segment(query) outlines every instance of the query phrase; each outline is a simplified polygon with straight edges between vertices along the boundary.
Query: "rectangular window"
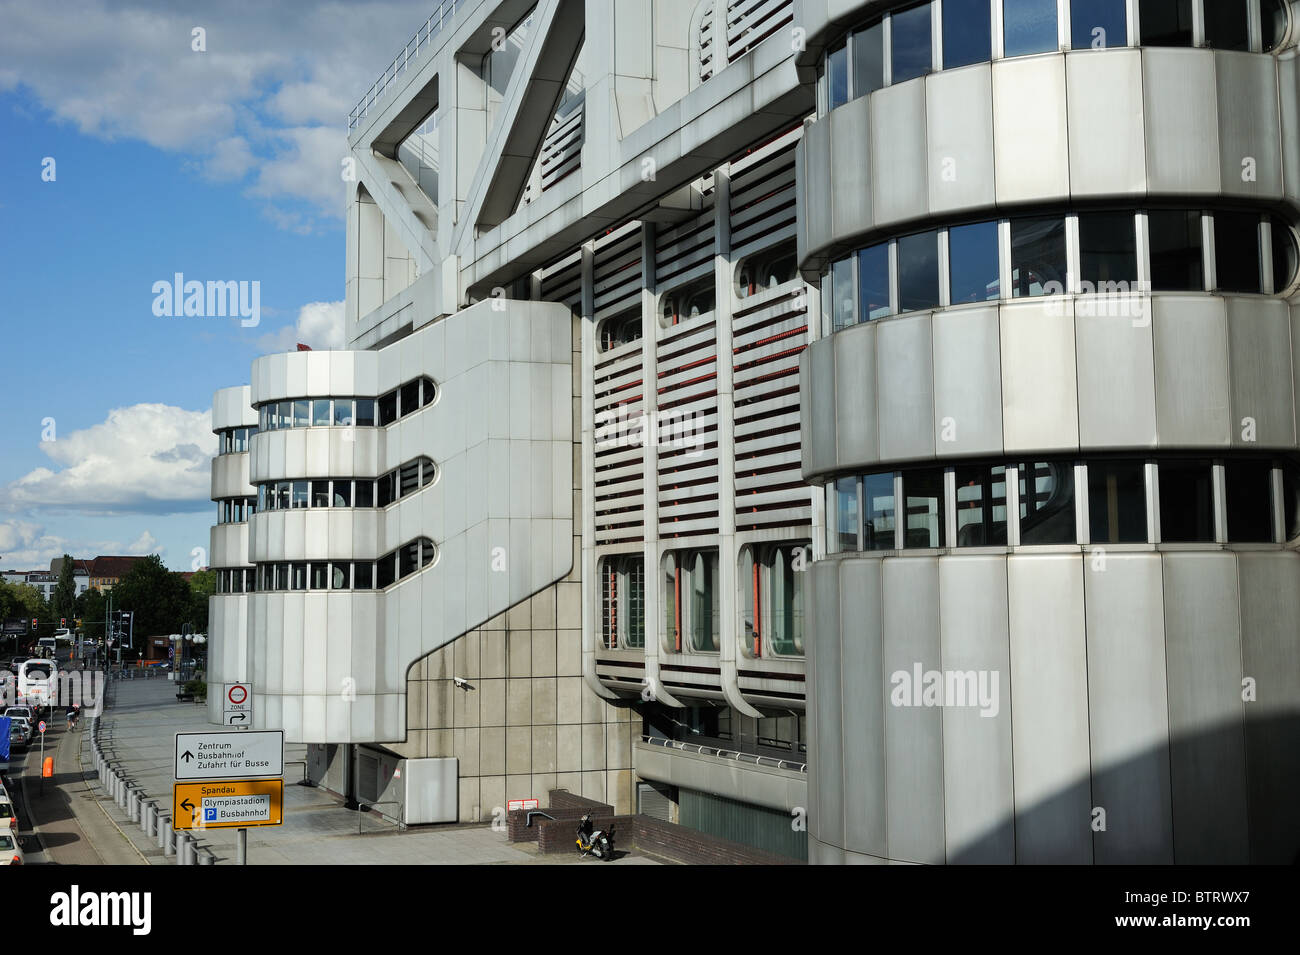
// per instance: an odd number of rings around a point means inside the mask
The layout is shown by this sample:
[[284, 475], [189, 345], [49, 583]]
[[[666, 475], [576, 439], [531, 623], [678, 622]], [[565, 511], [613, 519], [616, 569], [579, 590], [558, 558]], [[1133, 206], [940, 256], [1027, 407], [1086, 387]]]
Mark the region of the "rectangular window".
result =
[[1073, 544], [1077, 542], [1073, 468], [1069, 462], [1026, 462], [1018, 465], [1020, 540], [1021, 545], [1056, 544]]
[[859, 286], [857, 319], [863, 321], [876, 319], [891, 314], [890, 299], [889, 266], [888, 243], [882, 243], [862, 250], [858, 254]]
[[846, 45], [841, 44], [838, 48], [831, 51], [827, 56], [826, 77], [829, 109], [834, 109], [848, 102], [848, 54]]
[[943, 26], [943, 66], [945, 70], [976, 63], [989, 61], [991, 57], [991, 38], [990, 5], [988, 0], [945, 0], [942, 10]]
[[415, 542], [402, 547], [399, 552], [399, 577], [404, 578], [415, 572], [419, 566], [419, 543]]
[[375, 403], [373, 399], [356, 399], [355, 404], [355, 412], [354, 423], [359, 427], [367, 427], [374, 426], [375, 422]]
[[369, 480], [357, 480], [355, 484], [355, 499], [354, 506], [360, 508], [369, 508], [374, 506], [374, 482]]
[[292, 508], [296, 509], [308, 507], [309, 482], [305, 481], [296, 481], [292, 483]]
[[906, 504], [906, 529], [904, 547], [909, 548], [939, 548], [945, 545], [944, 474], [942, 469], [915, 470], [903, 473], [903, 493]]
[[337, 507], [351, 507], [351, 486], [352, 482], [347, 480], [334, 480], [332, 483], [332, 506]]
[[953, 305], [994, 300], [1000, 298], [1000, 284], [997, 222], [985, 222], [950, 228], [949, 235], [950, 298]]
[[331, 585], [331, 589], [338, 590], [344, 590], [349, 588], [350, 580], [350, 564], [345, 562], [340, 563], [334, 563], [330, 565]]
[[379, 478], [376, 483], [376, 507], [386, 507], [396, 499], [396, 473], [392, 472]]
[[306, 400], [298, 400], [293, 402], [293, 427], [305, 427], [309, 425], [310, 421], [310, 402]]
[[1189, 47], [1193, 45], [1193, 23], [1192, 0], [1140, 0], [1139, 19], [1142, 46], [1162, 46]]
[[1151, 285], [1153, 291], [1204, 291], [1201, 214], [1197, 211], [1153, 211], [1147, 214], [1151, 262]]
[[1004, 34], [1004, 55], [1008, 57], [1056, 51], [1059, 46], [1056, 0], [1003, 0]]
[[1232, 542], [1274, 543], [1272, 496], [1272, 463], [1267, 461], [1246, 461], [1242, 462], [1229, 462], [1225, 466], [1226, 516], [1226, 539]]
[[351, 399], [334, 399], [333, 406], [333, 425], [340, 427], [351, 426], [354, 422], [354, 414], [353, 403]]
[[933, 309], [939, 306], [939, 284], [938, 235], [937, 230], [899, 238], [898, 243], [899, 296], [900, 312]]
[[1249, 17], [1248, 4], [1242, 0], [1205, 0], [1205, 36], [1207, 45], [1216, 49], [1248, 51], [1250, 47], [1249, 36]]
[[311, 576], [311, 589], [316, 590], [324, 590], [328, 588], [329, 580], [329, 564], [319, 562], [310, 564]]
[[891, 20], [891, 83], [895, 84], [926, 75], [932, 70], [931, 8], [929, 2], [907, 10], [894, 13]]
[[1214, 537], [1212, 469], [1209, 461], [1170, 462], [1159, 464], [1161, 541], [1166, 542], [1212, 542]]
[[601, 624], [603, 645], [608, 649], [618, 649], [618, 576], [615, 560], [606, 560], [601, 562]]
[[1087, 213], [1079, 215], [1080, 255], [1081, 263], [1080, 277], [1082, 292], [1110, 293], [1136, 291], [1137, 277], [1136, 223], [1132, 213]]
[[399, 472], [399, 496], [406, 496], [419, 488], [419, 461], [403, 464]]
[[399, 414], [404, 417], [421, 408], [420, 397], [420, 381], [416, 380], [401, 386], [401, 393]]
[[329, 399], [316, 399], [311, 402], [312, 410], [312, 426], [329, 426], [331, 422], [331, 411]]
[[855, 98], [866, 95], [884, 86], [883, 27], [883, 23], [877, 23], [853, 35], [853, 94]]
[[373, 565], [369, 562], [358, 562], [353, 566], [354, 578], [354, 589], [361, 590], [366, 590], [373, 589]]
[[1012, 291], [1014, 297], [1029, 297], [1064, 293], [1067, 274], [1065, 223], [1063, 218], [1054, 217], [1019, 218], [1011, 220]]
[[1127, 23], [1126, 0], [1071, 0], [1071, 45], [1074, 50], [1120, 47], [1127, 46]]
[[1005, 546], [1007, 542], [1006, 529], [1006, 489], [1005, 466], [974, 466], [957, 468], [955, 473], [956, 485], [956, 547]]
[[891, 550], [895, 549], [895, 504], [893, 471], [863, 475], [864, 525], [864, 540], [863, 549], [868, 551]]
[[1252, 213], [1236, 213], [1218, 212], [1214, 217], [1216, 289], [1229, 292], [1258, 293], [1262, 291], [1259, 231], [1260, 217]]
[[626, 636], [625, 645], [630, 648], [644, 648], [645, 600], [644, 573], [644, 559], [639, 557], [627, 558], [620, 562], [625, 586], [627, 608], [626, 613]]
[[289, 401], [282, 401], [278, 403], [279, 415], [279, 427], [282, 429], [293, 427], [293, 402]]
[[290, 508], [290, 503], [292, 486], [290, 482], [279, 482], [277, 485], [277, 509], [286, 510]]
[[383, 396], [377, 401], [378, 422], [380, 426], [386, 426], [397, 420], [398, 413], [397, 406], [397, 392], [393, 391]]
[[329, 507], [331, 502], [330, 497], [330, 482], [326, 480], [311, 481], [311, 506], [316, 508]]
[[851, 258], [845, 258], [833, 263], [831, 267], [830, 282], [831, 289], [830, 302], [832, 321], [832, 333], [857, 323], [857, 315], [853, 284], [853, 262]]
[[1139, 461], [1093, 461], [1088, 464], [1088, 489], [1090, 538], [1092, 543], [1143, 543], [1147, 541], [1146, 495], [1143, 463]]
[[291, 589], [297, 591], [303, 590], [307, 589], [307, 569], [308, 565], [305, 563], [293, 563], [291, 566]]
[[376, 563], [376, 577], [375, 584], [377, 589], [384, 589], [393, 584], [395, 579], [396, 554], [390, 554], [379, 559]]
[[832, 526], [834, 534], [832, 552], [850, 552], [858, 550], [858, 526], [857, 481], [854, 477], [838, 478], [832, 486], [834, 505], [835, 522]]
[[289, 590], [290, 575], [289, 571], [290, 565], [287, 563], [280, 563], [275, 565], [275, 589], [280, 590]]

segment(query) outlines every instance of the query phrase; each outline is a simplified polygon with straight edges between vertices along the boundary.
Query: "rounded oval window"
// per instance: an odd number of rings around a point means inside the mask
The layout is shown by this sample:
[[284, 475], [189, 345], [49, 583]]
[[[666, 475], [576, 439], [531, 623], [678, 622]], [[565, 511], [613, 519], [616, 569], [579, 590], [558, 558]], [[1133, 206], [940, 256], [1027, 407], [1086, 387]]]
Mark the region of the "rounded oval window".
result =
[[1300, 256], [1294, 231], [1286, 222], [1276, 219], [1270, 219], [1272, 246], [1273, 274], [1273, 287], [1275, 294], [1283, 294], [1295, 283], [1300, 262]]
[[1286, 42], [1289, 30], [1289, 19], [1286, 0], [1261, 0], [1262, 48], [1264, 52], [1271, 52], [1279, 48]]

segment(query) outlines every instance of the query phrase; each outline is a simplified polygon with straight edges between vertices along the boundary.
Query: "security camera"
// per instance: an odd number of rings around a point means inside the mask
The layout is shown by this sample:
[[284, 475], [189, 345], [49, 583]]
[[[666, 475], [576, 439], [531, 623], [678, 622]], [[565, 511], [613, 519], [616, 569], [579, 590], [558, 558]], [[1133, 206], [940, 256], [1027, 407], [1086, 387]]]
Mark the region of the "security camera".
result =
[[474, 689], [474, 687], [467, 679], [460, 677], [453, 677], [454, 683], [457, 687], [468, 691]]

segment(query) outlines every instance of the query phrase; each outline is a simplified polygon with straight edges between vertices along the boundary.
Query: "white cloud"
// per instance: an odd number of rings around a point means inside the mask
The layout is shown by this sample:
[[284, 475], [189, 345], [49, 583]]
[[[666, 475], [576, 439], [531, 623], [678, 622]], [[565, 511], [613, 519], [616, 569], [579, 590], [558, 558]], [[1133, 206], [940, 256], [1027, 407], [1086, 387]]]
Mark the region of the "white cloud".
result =
[[263, 336], [257, 342], [259, 349], [265, 352], [295, 351], [297, 343], [306, 344], [314, 350], [337, 350], [346, 348], [344, 312], [344, 301], [330, 302], [314, 302], [302, 306], [294, 325], [281, 328], [278, 332]]
[[161, 554], [166, 549], [159, 545], [157, 540], [146, 528], [135, 541], [127, 546], [124, 554], [135, 556], [147, 556], [153, 554]]
[[[195, 160], [209, 179], [241, 181], [251, 175], [250, 193], [274, 202], [304, 202], [333, 220], [341, 215], [344, 190], [338, 167], [346, 152], [347, 113], [429, 14], [430, 0], [379, 0], [361, 7], [343, 0], [298, 0], [292, 4], [239, 0], [190, 8], [157, 0], [78, 0], [56, 4], [0, 0], [0, 93], [23, 86], [58, 119], [75, 125], [82, 133], [106, 139], [132, 138]], [[191, 50], [191, 30], [201, 25], [206, 32], [206, 53]]]
[[40, 447], [56, 467], [36, 469], [3, 487], [0, 497], [7, 509], [44, 510], [101, 514], [140, 513], [164, 514], [194, 511], [210, 498], [210, 460], [217, 450], [217, 440], [211, 429], [211, 411], [191, 411], [161, 404], [140, 404], [111, 410], [103, 423], [59, 436], [56, 441], [42, 442]]
[[20, 520], [0, 522], [0, 568], [7, 570], [27, 571], [48, 569], [51, 560], [69, 553], [79, 559], [87, 559], [100, 555], [133, 555], [164, 554], [167, 548], [159, 544], [150, 531], [145, 529], [133, 544], [124, 545], [120, 540], [71, 538], [49, 531], [45, 526]]

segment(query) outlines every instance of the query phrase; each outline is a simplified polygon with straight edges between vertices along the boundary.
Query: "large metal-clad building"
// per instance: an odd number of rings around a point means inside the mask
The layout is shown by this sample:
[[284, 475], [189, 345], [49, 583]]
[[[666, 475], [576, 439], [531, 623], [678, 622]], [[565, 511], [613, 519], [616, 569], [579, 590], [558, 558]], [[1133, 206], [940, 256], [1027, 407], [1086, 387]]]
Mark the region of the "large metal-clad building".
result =
[[1283, 0], [805, 0], [442, 0], [349, 116], [345, 350], [271, 355], [254, 362], [249, 385], [217, 392], [212, 418], [223, 450], [214, 463], [212, 682], [251, 681], [255, 722], [307, 743], [316, 780], [411, 823], [490, 820], [511, 802], [562, 788], [812, 862], [1290, 861], [1300, 847], [1294, 804], [1300, 781], [1300, 580], [1294, 327], [1300, 185], [1300, 10]]

